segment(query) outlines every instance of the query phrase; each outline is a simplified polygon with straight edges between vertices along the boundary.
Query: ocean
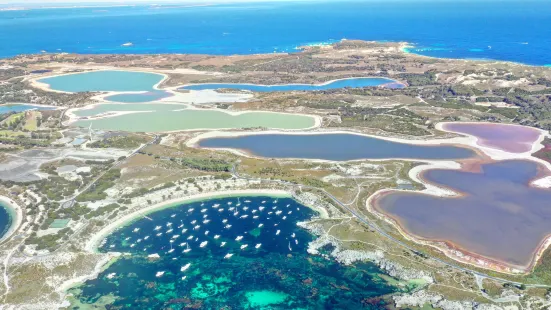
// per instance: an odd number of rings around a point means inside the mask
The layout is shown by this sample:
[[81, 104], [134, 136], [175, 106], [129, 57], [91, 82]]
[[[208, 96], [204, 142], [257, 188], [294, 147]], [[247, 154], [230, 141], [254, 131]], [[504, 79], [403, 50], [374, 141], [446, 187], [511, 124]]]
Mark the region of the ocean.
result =
[[139, 54], [160, 53], [239, 54], [282, 52], [295, 52], [297, 46], [335, 42], [345, 38], [384, 41], [406, 41], [416, 45], [409, 51], [430, 56], [450, 58], [505, 60], [535, 65], [551, 65], [551, 1], [537, 0], [518, 1], [478, 0], [446, 1], [372, 0], [366, 1], [270, 2], [247, 4], [225, 4], [197, 7], [175, 6], [138, 6], [95, 8], [40, 9], [0, 12], [0, 45], [0, 58], [22, 54], [46, 52], [98, 53], [135, 53]]

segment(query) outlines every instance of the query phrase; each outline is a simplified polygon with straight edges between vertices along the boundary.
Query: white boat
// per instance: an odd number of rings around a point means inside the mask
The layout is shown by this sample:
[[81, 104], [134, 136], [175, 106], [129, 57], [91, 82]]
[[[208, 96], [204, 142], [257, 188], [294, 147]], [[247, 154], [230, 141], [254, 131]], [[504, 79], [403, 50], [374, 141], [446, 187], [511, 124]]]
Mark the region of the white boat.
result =
[[288, 214], [292, 214], [292, 211], [289, 211]]
[[187, 270], [191, 265], [191, 263], [189, 263], [181, 267], [181, 272], [183, 272]]
[[183, 227], [185, 225], [183, 224], [179, 225], [177, 228], [179, 229]]
[[149, 236], [145, 236], [144, 239], [145, 240], [149, 239], [150, 236], [148, 235]]
[[229, 220], [225, 219], [224, 219], [223, 218], [222, 223], [225, 223]]
[[171, 243], [172, 243], [175, 241], [173, 240], [168, 241]]
[[135, 245], [136, 244], [131, 244], [130, 246], [132, 249]]
[[156, 226], [154, 230], [156, 231], [161, 229], [163, 227], [161, 226]]
[[260, 203], [264, 204], [266, 203], [266, 202], [265, 200]]
[[252, 201], [248, 200], [243, 201], [246, 203], [250, 203]]
[[200, 225], [196, 225], [196, 227], [195, 225], [193, 229], [196, 230], [200, 228]]
[[294, 233], [290, 236], [293, 238], [295, 238], [295, 233]]
[[280, 234], [280, 230], [277, 230], [276, 235], [279, 235]]
[[185, 253], [187, 253], [191, 251], [191, 249], [186, 249], [182, 252]]
[[242, 209], [245, 211], [246, 211], [250, 208], [248, 207], [243, 207]]
[[286, 207], [288, 208], [290, 205], [291, 204], [287, 204]]
[[171, 253], [175, 250], [173, 249], [171, 249], [167, 252], [170, 253]]
[[253, 219], [256, 219], [260, 216], [255, 216], [257, 215], [253, 216]]
[[193, 239], [193, 237], [195, 236], [191, 235], [186, 239], [189, 240]]
[[186, 280], [187, 276], [183, 276], [182, 278], [181, 276], [181, 280]]
[[235, 210], [235, 207], [231, 207], [227, 210], [231, 211]]
[[221, 235], [216, 235], [215, 234], [214, 239], [218, 239], [220, 236]]
[[232, 227], [233, 226], [229, 224], [224, 227], [227, 229], [228, 229]]
[[279, 210], [274, 213], [277, 215], [278, 215], [282, 213], [283, 212]]
[[255, 248], [257, 249], [261, 247], [261, 244], [260, 243], [256, 245]]
[[201, 203], [201, 206], [204, 206], [205, 204], [206, 203]]
[[259, 228], [264, 226], [265, 225], [261, 223], [261, 224], [258, 225]]
[[160, 258], [160, 255], [156, 253], [152, 254], [151, 254], [146, 257], [151, 258], [153, 259], [154, 258]]
[[221, 245], [221, 247], [224, 247], [226, 243], [227, 242], [222, 242]]
[[268, 212], [269, 216], [270, 215], [274, 212], [269, 211], [271, 212]]
[[160, 271], [156, 273], [156, 277], [160, 277], [164, 275], [162, 274], [166, 273], [164, 271]]
[[227, 202], [228, 205], [232, 205], [232, 202]]
[[160, 236], [164, 233], [157, 233], [156, 236]]
[[282, 218], [283, 220], [287, 220], [285, 219], [288, 217], [284, 216]]
[[237, 236], [235, 240], [238, 241], [239, 241], [243, 239], [243, 236], [238, 236], [238, 238]]
[[221, 208], [217, 210], [220, 212], [223, 212], [224, 210], [225, 209]]
[[130, 237], [128, 237], [123, 240], [127, 241], [130, 240]]
[[139, 231], [140, 229], [141, 228], [136, 228], [132, 231], [135, 233]]
[[188, 212], [193, 212], [194, 210], [194, 208], [190, 208], [189, 210], [188, 208]]
[[186, 233], [188, 229], [186, 228], [185, 227], [182, 231], [182, 233]]
[[170, 229], [166, 231], [167, 234], [172, 232], [173, 230], [174, 229]]
[[224, 259], [228, 259], [232, 257], [234, 255], [230, 253], [227, 254], [224, 256]]
[[137, 243], [139, 243], [143, 240], [141, 239], [139, 239], [138, 238]]
[[239, 218], [247, 218], [248, 216], [246, 213], [245, 215], [243, 215]]
[[204, 219], [203, 224], [207, 224], [211, 221], [209, 220], [205, 220]]
[[248, 247], [248, 246], [246, 243], [245, 245], [241, 245], [240, 249], [242, 250]]
[[194, 220], [190, 223], [193, 225], [198, 221]]
[[179, 246], [181, 247], [187, 244], [187, 242], [182, 242]]
[[173, 235], [171, 239], [176, 239], [181, 236], [179, 235]]
[[208, 210], [206, 209], [202, 209], [201, 212], [202, 213], [206, 212]]
[[172, 224], [171, 222], [167, 222], [166, 226], [168, 227], [173, 225]]
[[175, 214], [173, 214], [169, 217], [173, 218], [177, 215]]
[[242, 203], [237, 203], [236, 205], [238, 208], [241, 204]]
[[265, 207], [262, 206], [260, 207], [259, 208], [260, 211], [264, 210]]
[[[215, 204], [211, 207], [216, 208], [217, 208], [221, 205], [219, 204]], [[228, 204], [232, 204], [230, 203], [232, 202], [228, 203]]]
[[206, 235], [208, 235], [210, 231], [206, 231], [205, 234]]
[[203, 241], [205, 242], [201, 242], [200, 246], [201, 248], [205, 247], [208, 243], [208, 241]]
[[233, 215], [236, 216], [240, 213], [238, 212], [234, 212]]
[[299, 245], [298, 244], [298, 240], [296, 239], [295, 239], [295, 244]]
[[205, 219], [209, 216], [206, 214], [202, 216], [204, 217], [203, 218]]

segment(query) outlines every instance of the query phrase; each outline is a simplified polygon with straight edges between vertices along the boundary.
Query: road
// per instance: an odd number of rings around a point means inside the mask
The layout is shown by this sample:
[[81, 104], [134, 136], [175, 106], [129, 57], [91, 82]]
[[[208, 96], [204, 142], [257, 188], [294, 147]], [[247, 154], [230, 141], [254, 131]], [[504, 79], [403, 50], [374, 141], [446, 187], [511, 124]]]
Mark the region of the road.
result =
[[523, 284], [529, 287], [551, 287], [550, 285], [528, 284], [517, 282], [493, 276], [474, 270], [469, 269], [450, 262], [445, 261], [437, 257], [434, 257], [421, 252], [398, 239], [392, 236], [364, 217], [355, 210], [346, 205], [330, 193], [323, 189], [310, 186], [302, 185], [280, 180], [273, 180], [245, 177], [238, 174], [235, 164], [232, 168], [231, 172], [234, 177], [245, 180], [261, 180], [261, 181], [293, 186], [305, 189], [312, 189], [323, 192], [328, 197], [349, 213], [359, 221], [396, 244], [415, 253], [421, 253], [426, 257], [457, 270], [473, 274], [474, 275], [490, 279], [503, 283], [511, 283], [519, 286]]

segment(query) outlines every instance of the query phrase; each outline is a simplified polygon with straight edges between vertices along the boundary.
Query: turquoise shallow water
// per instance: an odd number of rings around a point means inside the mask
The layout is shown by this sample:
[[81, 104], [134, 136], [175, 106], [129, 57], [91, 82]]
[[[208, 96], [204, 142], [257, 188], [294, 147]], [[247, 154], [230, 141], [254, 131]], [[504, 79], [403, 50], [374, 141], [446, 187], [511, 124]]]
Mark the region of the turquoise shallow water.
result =
[[50, 85], [50, 88], [61, 91], [72, 92], [101, 91], [118, 91], [122, 92], [135, 91], [152, 91], [154, 86], [162, 80], [163, 76], [158, 74], [142, 72], [120, 71], [94, 71], [82, 73], [65, 75], [40, 79], [39, 82]]
[[[96, 305], [109, 303], [111, 307], [120, 307], [126, 309], [149, 309], [197, 307], [204, 309], [307, 309], [357, 309], [364, 307], [374, 309], [384, 308], [384, 301], [379, 297], [398, 291], [377, 276], [382, 271], [371, 264], [359, 264], [353, 267], [344, 267], [333, 261], [306, 254], [307, 244], [314, 238], [295, 224], [310, 218], [315, 212], [289, 198], [257, 197], [231, 197], [190, 203], [162, 210], [148, 215], [152, 220], [140, 219], [110, 235], [100, 250], [130, 253], [110, 266], [96, 278], [72, 290], [79, 303]], [[152, 254], [158, 254], [160, 258], [153, 258]]]
[[196, 90], [215, 89], [233, 89], [246, 90], [256, 92], [267, 92], [290, 91], [307, 91], [326, 90], [350, 87], [351, 88], [357, 88], [375, 86], [380, 86], [386, 84], [390, 84], [394, 85], [394, 88], [400, 88], [404, 86], [400, 84], [395, 84], [396, 81], [384, 78], [352, 78], [350, 79], [345, 79], [334, 81], [324, 84], [315, 85], [307, 84], [266, 85], [244, 84], [220, 83], [213, 83], [197, 84], [184, 86], [180, 89]]

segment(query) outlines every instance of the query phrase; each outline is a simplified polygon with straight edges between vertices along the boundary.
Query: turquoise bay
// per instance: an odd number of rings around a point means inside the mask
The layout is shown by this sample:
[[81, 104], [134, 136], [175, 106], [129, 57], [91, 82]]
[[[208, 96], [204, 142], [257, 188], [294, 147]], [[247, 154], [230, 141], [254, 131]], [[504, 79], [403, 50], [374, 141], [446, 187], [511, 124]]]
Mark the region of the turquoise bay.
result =
[[[201, 307], [205, 309], [219, 309], [226, 306], [235, 309], [359, 309], [364, 303], [398, 291], [396, 287], [390, 285], [378, 276], [383, 272], [371, 263], [360, 263], [352, 267], [345, 267], [331, 260], [307, 254], [307, 244], [315, 238], [295, 224], [299, 221], [306, 221], [314, 215], [313, 211], [290, 198], [259, 196], [221, 198], [192, 202], [148, 214], [151, 219], [139, 219], [109, 235], [99, 250], [131, 253], [111, 265], [95, 279], [71, 290], [75, 297], [74, 305], [91, 305], [139, 309], [182, 308]], [[374, 303], [375, 309], [385, 307], [382, 299]]]

